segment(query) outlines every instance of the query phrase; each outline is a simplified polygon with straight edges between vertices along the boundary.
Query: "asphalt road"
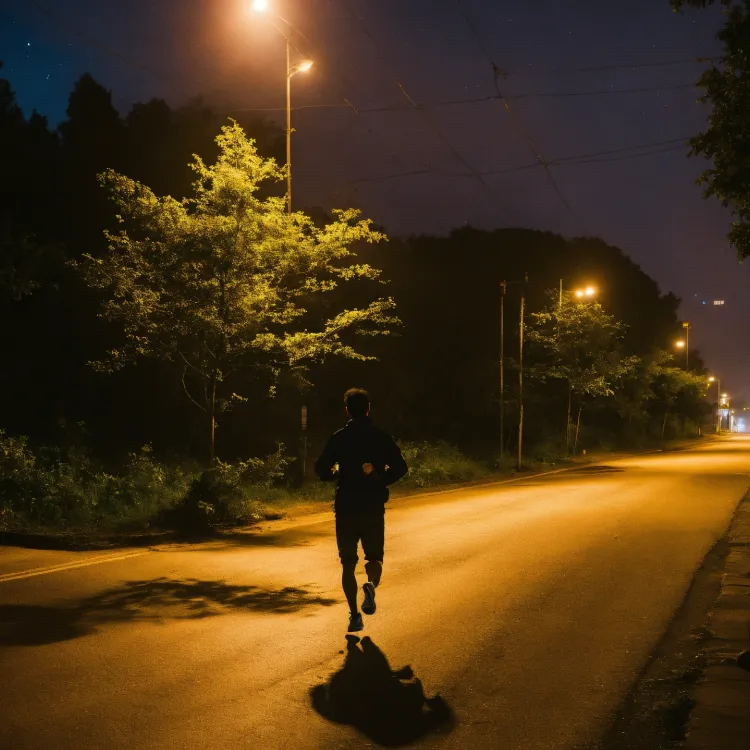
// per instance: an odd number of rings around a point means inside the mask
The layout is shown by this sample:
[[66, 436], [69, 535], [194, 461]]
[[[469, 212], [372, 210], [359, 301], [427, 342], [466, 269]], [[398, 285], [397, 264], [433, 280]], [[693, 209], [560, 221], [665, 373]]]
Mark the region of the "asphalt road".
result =
[[[533, 749], [582, 748], [599, 739], [669, 623], [706, 552], [724, 532], [736, 506], [750, 485], [750, 440], [736, 437], [688, 451], [644, 455], [520, 482], [392, 502], [387, 515], [386, 565], [376, 615], [366, 620], [368, 642], [354, 646], [343, 671], [347, 619], [330, 517], [311, 517], [302, 525], [283, 523], [260, 535], [240, 535], [223, 543], [166, 546], [155, 550], [67, 553], [0, 548], [0, 748], [128, 748], [359, 748], [414, 741], [418, 747]], [[396, 670], [409, 664], [428, 698], [439, 692], [445, 702], [420, 709], [419, 685], [392, 677], [382, 657]]]

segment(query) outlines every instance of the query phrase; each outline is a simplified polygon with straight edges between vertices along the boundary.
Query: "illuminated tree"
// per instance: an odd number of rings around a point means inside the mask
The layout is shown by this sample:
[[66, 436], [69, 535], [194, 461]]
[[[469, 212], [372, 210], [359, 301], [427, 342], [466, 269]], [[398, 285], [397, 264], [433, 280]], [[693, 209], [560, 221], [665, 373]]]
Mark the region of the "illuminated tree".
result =
[[169, 196], [158, 197], [147, 187], [110, 169], [99, 178], [119, 208], [120, 232], [108, 233], [109, 249], [100, 259], [87, 255], [80, 265], [87, 284], [107, 292], [102, 317], [122, 325], [125, 343], [95, 365], [109, 372], [145, 356], [166, 359], [179, 363], [185, 392], [207, 414], [211, 460], [215, 457], [216, 414], [244, 396], [234, 391], [228, 381], [243, 383], [237, 376], [259, 367], [277, 376], [284, 370], [299, 370], [329, 355], [368, 360], [355, 346], [358, 335], [386, 334], [396, 321], [392, 299], [380, 298], [365, 306], [319, 314], [323, 298], [343, 283], [358, 279], [378, 280], [380, 271], [368, 265], [354, 263], [353, 242], [379, 242], [385, 238], [353, 209], [334, 212], [334, 220], [321, 228], [302, 212], [287, 214], [283, 197], [262, 197], [263, 184], [283, 181], [286, 172], [272, 159], [263, 159], [237, 123], [231, 123], [217, 137], [220, 153], [216, 164], [207, 167], [197, 155], [192, 166], [197, 175], [192, 198], [179, 201]]
[[568, 391], [568, 401], [566, 421], [566, 451], [570, 443], [571, 414], [574, 401], [577, 401], [576, 442], [585, 398], [593, 398], [613, 395], [615, 385], [630, 373], [638, 360], [636, 356], [623, 357], [620, 344], [625, 326], [603, 310], [598, 302], [578, 299], [571, 293], [565, 293], [560, 300], [557, 292], [549, 292], [550, 302], [544, 311], [532, 314], [528, 334], [529, 341], [536, 345], [536, 362], [531, 372], [539, 380], [559, 380], [566, 384]]

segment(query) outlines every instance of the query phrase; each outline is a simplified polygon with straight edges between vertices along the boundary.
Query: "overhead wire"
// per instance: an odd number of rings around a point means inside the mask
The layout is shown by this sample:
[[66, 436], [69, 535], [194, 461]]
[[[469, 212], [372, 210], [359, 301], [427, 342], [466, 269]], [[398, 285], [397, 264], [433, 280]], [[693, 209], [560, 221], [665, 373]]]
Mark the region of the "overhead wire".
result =
[[[485, 182], [481, 175], [465, 158], [445, 135], [430, 115], [427, 109], [421, 108], [409, 94], [396, 76], [396, 85], [413, 109], [421, 114], [423, 118], [440, 140], [457, 160], [472, 174], [483, 189], [492, 197], [493, 201], [497, 201], [497, 197], [489, 184]], [[370, 40], [373, 45], [379, 49], [381, 46], [375, 38], [352, 10], [349, 3], [345, 0], [343, 6], [352, 20], [357, 24], [364, 35]], [[380, 57], [385, 63], [385, 56]]]
[[534, 92], [530, 92], [513, 95], [507, 98], [514, 100], [536, 97], [542, 98], [547, 97], [557, 97], [561, 98], [606, 95], [627, 94], [646, 93], [695, 88], [695, 82], [683, 84], [670, 84], [658, 86], [624, 89], [601, 89], [588, 91], [572, 92], [556, 92], [552, 91]]
[[[687, 144], [689, 137], [684, 137], [655, 142], [562, 157], [550, 160], [548, 165], [562, 167], [583, 164], [605, 163], [611, 161], [617, 161], [654, 155], [679, 150]], [[431, 174], [447, 177], [474, 177], [473, 172], [446, 172], [429, 168], [376, 176], [351, 179], [346, 182], [372, 182], [427, 174]], [[491, 170], [484, 170], [479, 173], [483, 176], [495, 176], [542, 167], [537, 161], [526, 164]]]
[[501, 71], [485, 43], [483, 38], [476, 28], [470, 17], [465, 10], [461, 0], [456, 0], [456, 7], [460, 15], [464, 20], [470, 32], [477, 42], [480, 48], [489, 62], [492, 70], [493, 82], [496, 92], [509, 116], [532, 154], [543, 167], [550, 183], [561, 202], [570, 213], [575, 215], [571, 205], [561, 190], [545, 159], [524, 126], [511, 107], [510, 103], [501, 90], [499, 82]]

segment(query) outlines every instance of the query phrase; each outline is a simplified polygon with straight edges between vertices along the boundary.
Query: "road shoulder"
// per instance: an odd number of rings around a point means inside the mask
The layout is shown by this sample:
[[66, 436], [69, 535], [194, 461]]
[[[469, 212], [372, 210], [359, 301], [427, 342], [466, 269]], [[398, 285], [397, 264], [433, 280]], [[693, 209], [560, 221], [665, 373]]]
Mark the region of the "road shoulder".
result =
[[727, 536], [728, 552], [725, 562], [719, 595], [708, 618], [702, 651], [705, 668], [702, 678], [691, 692], [694, 706], [689, 719], [684, 747], [688, 750], [747, 750], [750, 733], [750, 656], [747, 652], [750, 647], [750, 492], [740, 504]]

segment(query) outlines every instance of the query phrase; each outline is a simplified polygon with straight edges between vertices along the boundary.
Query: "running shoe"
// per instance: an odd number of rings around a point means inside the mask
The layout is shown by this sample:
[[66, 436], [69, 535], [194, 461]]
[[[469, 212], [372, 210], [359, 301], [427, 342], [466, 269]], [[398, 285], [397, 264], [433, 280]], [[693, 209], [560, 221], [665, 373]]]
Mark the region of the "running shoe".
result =
[[348, 632], [353, 632], [362, 631], [364, 628], [364, 624], [362, 616], [359, 612], [356, 614], [350, 615], [350, 619], [349, 623]]
[[374, 614], [376, 610], [375, 595], [375, 588], [374, 583], [368, 582], [363, 585], [364, 598], [362, 606], [362, 611], [366, 614], [370, 615]]

